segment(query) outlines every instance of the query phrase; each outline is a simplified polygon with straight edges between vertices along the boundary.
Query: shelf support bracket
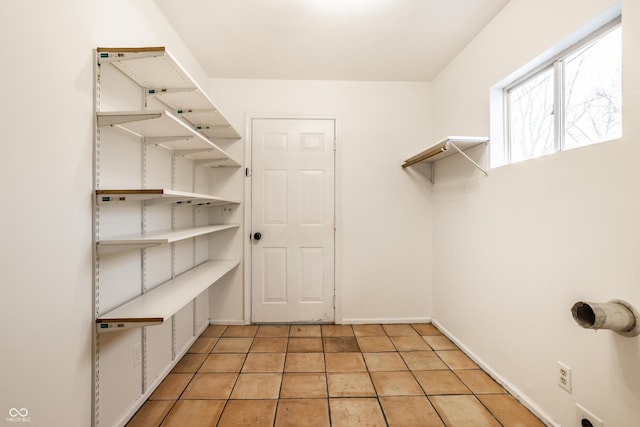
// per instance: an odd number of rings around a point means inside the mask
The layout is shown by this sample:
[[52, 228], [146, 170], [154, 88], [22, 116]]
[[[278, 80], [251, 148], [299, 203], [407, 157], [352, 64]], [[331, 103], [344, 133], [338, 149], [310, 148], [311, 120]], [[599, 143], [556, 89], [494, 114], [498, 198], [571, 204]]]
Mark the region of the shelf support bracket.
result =
[[454, 148], [457, 152], [463, 156], [470, 162], [478, 169], [484, 173], [484, 175], [488, 177], [488, 171], [477, 163], [477, 162], [472, 159], [465, 153], [452, 142], [450, 140], [447, 144]]
[[209, 152], [216, 151], [212, 148], [205, 148], [201, 149], [175, 149], [174, 152], [176, 156], [186, 156], [192, 154], [204, 153]]
[[195, 162], [196, 165], [204, 165], [213, 164], [224, 165], [224, 163], [228, 160], [224, 159], [196, 159]]
[[190, 135], [178, 135], [176, 136], [167, 136], [159, 137], [161, 136], [149, 137], [151, 136], [144, 137], [144, 142], [146, 145], [161, 144], [166, 142], [170, 142], [183, 140], [188, 141], [194, 137]]

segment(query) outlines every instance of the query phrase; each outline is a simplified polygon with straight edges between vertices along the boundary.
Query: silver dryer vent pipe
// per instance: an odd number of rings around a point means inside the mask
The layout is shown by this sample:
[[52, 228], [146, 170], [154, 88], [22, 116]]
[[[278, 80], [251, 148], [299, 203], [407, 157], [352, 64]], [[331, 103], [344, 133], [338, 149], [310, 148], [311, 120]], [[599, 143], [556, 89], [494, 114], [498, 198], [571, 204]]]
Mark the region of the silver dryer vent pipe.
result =
[[607, 303], [577, 302], [573, 305], [571, 311], [574, 319], [581, 327], [589, 329], [607, 329], [612, 330], [624, 336], [637, 336], [640, 332], [640, 321], [638, 313], [632, 306], [624, 301], [618, 300], [613, 300]]

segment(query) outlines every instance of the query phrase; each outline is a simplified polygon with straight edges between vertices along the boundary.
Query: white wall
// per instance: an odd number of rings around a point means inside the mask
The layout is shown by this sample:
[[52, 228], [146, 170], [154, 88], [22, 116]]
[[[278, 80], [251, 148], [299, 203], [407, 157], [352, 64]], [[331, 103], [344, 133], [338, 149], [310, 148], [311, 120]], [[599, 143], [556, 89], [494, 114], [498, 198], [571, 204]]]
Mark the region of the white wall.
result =
[[91, 194], [92, 190], [93, 50], [96, 46], [127, 46], [166, 45], [200, 82], [205, 74], [195, 62], [151, 0], [97, 2], [82, 0], [64, 0], [56, 2], [24, 1], [0, 3], [0, 53], [3, 59], [0, 73], [3, 101], [0, 105], [0, 124], [3, 152], [0, 173], [3, 201], [0, 217], [1, 264], [0, 323], [0, 425], [17, 425], [7, 419], [11, 408], [27, 408], [31, 426], [55, 426], [84, 427], [91, 425], [92, 397], [92, 221]]
[[[85, 427], [90, 421], [91, 393], [92, 288], [91, 284], [92, 88], [90, 3], [80, 0], [66, 0], [59, 2], [2, 2], [0, 6], [0, 53], [3, 65], [0, 69], [0, 83], [3, 100], [0, 104], [0, 126], [3, 150], [0, 182], [3, 201], [0, 216], [1, 265], [0, 272], [0, 424], [5, 426], [11, 408], [27, 408], [32, 426], [68, 425]], [[78, 19], [69, 19], [67, 10], [73, 10]]]
[[[337, 170], [339, 185], [337, 192], [339, 260], [338, 280], [341, 304], [338, 314], [344, 322], [367, 321], [397, 321], [429, 318], [431, 313], [431, 265], [430, 260], [431, 234], [431, 208], [428, 184], [400, 167], [402, 161], [425, 147], [431, 139], [431, 87], [428, 83], [276, 81], [213, 79], [210, 86], [212, 95], [236, 129], [244, 130], [246, 114], [336, 115], [341, 121]], [[241, 319], [241, 285], [234, 289], [214, 290], [211, 294], [212, 317]]]
[[[623, 12], [623, 88], [624, 110], [622, 139], [491, 170], [486, 179], [458, 157], [438, 163], [438, 183], [434, 188], [434, 319], [482, 361], [538, 405], [541, 410], [563, 426], [576, 426], [575, 402], [580, 403], [611, 426], [630, 427], [638, 424], [640, 393], [640, 338], [623, 338], [610, 331], [588, 331], [577, 326], [571, 317], [570, 308], [576, 300], [605, 301], [620, 297], [640, 308], [639, 226], [640, 198], [637, 191], [640, 175], [636, 160], [640, 154], [640, 99], [640, 61], [637, 56], [640, 33], [640, 3], [626, 1]], [[493, 85], [568, 36], [615, 3], [611, 0], [591, 1], [572, 0], [513, 0], [434, 81], [434, 134], [438, 137], [449, 134], [489, 135], [489, 90]], [[569, 394], [557, 386], [557, 361], [570, 365], [573, 371], [573, 394]]]

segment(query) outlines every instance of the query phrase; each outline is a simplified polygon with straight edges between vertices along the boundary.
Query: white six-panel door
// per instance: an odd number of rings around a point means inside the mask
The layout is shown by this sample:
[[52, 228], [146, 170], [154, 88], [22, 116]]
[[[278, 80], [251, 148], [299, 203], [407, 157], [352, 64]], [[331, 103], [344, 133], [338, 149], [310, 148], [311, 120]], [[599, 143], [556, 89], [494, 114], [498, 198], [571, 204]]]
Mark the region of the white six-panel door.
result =
[[334, 322], [334, 246], [335, 218], [334, 183], [335, 121], [330, 119], [252, 119], [251, 183], [252, 193], [251, 256], [252, 318], [252, 322]]

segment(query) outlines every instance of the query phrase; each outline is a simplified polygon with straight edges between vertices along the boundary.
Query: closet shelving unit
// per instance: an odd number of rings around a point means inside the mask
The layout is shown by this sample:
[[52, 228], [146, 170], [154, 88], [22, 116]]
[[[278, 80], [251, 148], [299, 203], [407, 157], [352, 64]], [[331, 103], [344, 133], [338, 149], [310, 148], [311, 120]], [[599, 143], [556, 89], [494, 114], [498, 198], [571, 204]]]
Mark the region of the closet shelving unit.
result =
[[455, 154], [460, 154], [474, 166], [488, 176], [488, 171], [465, 153], [464, 151], [481, 144], [487, 144], [490, 139], [486, 137], [466, 136], [448, 136], [424, 150], [408, 159], [402, 164], [402, 168], [406, 168], [418, 164], [423, 163], [430, 164], [430, 181], [434, 184], [435, 178], [433, 163], [437, 161]]
[[95, 53], [94, 186], [94, 312], [95, 324], [94, 349], [94, 426], [123, 425], [169, 372], [209, 322], [209, 287], [235, 279], [231, 276], [241, 263], [241, 221], [238, 207], [242, 201], [235, 185], [241, 164], [230, 152], [235, 152], [233, 143], [241, 137], [209, 98], [164, 47], [136, 47], [132, 48], [97, 48]]
[[[174, 156], [183, 156], [194, 161], [195, 165], [211, 167], [237, 167], [241, 164], [213, 141], [218, 140], [235, 140], [241, 138], [209, 99], [163, 47], [141, 48], [97, 48], [97, 68], [111, 64], [142, 88], [144, 109], [133, 111], [96, 111], [96, 128], [115, 127], [141, 139], [143, 145], [152, 144], [173, 151]], [[226, 261], [207, 262], [106, 313], [97, 313], [97, 332], [162, 323], [237, 265], [240, 260]], [[97, 189], [95, 193], [96, 207], [127, 202], [142, 202], [143, 207], [166, 204], [204, 206], [236, 204], [240, 202], [211, 195], [164, 189]], [[233, 224], [186, 227], [150, 233], [141, 233], [114, 238], [96, 239], [96, 255], [100, 255], [167, 244], [239, 227]], [[165, 109], [146, 110], [151, 98], [157, 100]]]

